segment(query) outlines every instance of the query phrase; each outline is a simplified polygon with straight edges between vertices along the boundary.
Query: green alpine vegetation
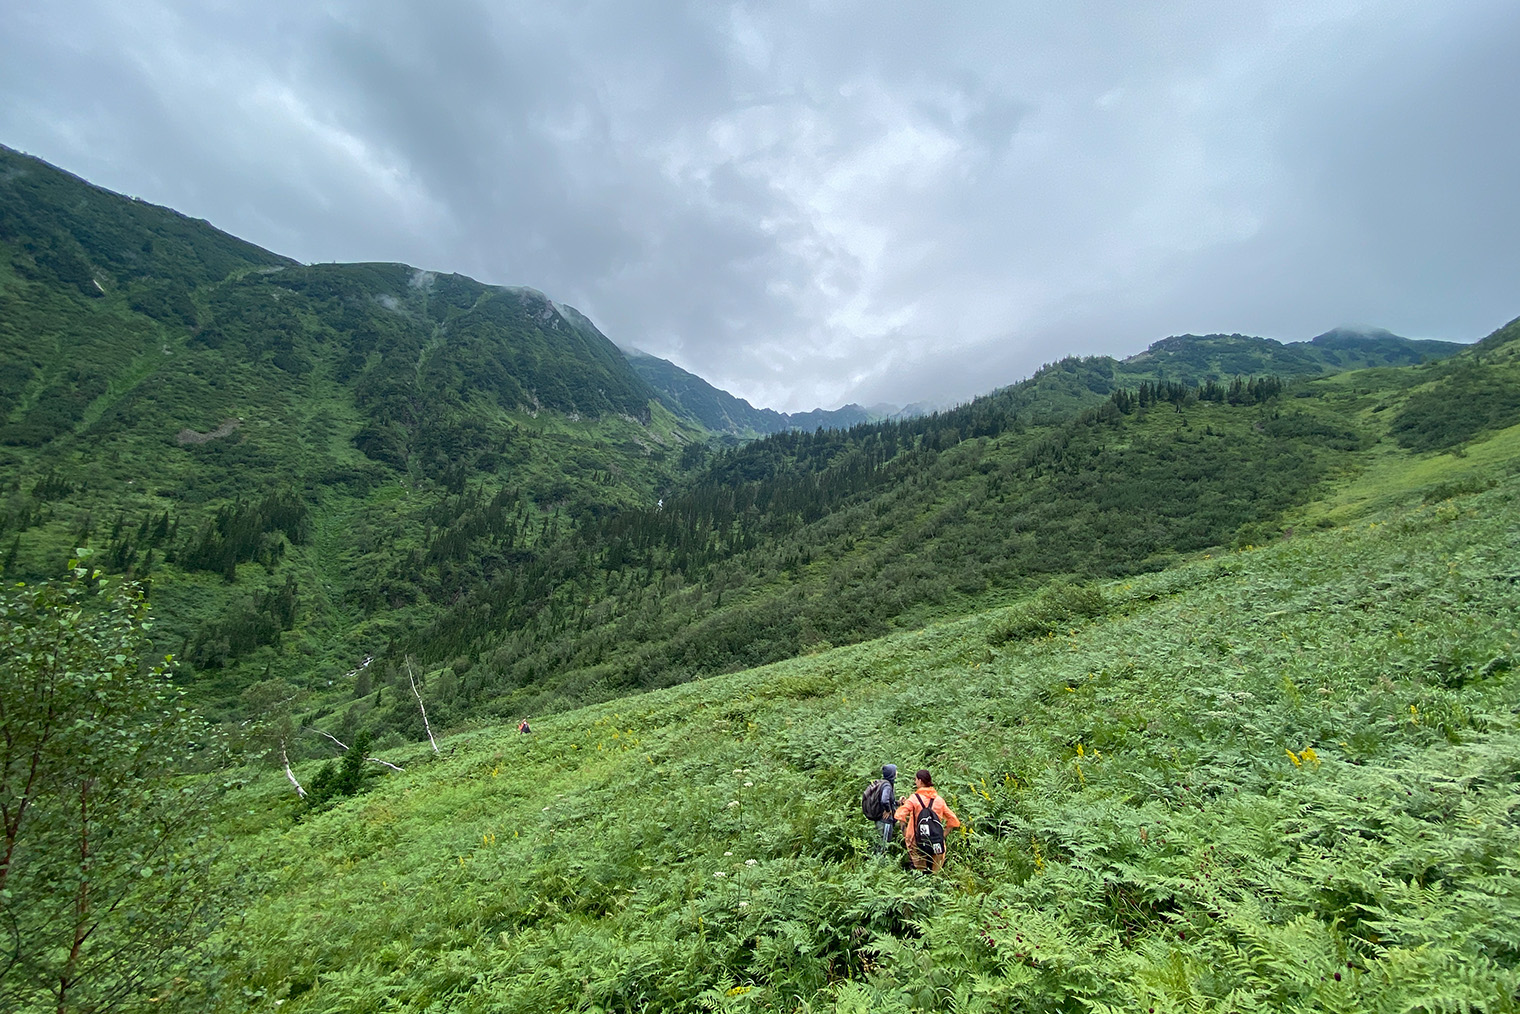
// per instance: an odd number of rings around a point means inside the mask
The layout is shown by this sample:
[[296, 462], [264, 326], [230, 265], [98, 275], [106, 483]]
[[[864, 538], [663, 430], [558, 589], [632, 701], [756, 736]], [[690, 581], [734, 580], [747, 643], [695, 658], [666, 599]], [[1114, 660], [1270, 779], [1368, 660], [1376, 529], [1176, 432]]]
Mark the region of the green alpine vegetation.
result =
[[242, 694], [260, 681], [283, 680], [335, 707], [366, 697], [364, 727], [376, 735], [420, 736], [401, 678], [406, 657], [443, 676], [444, 723], [563, 707], [854, 642], [1001, 601], [1056, 577], [1089, 578], [1161, 568], [1178, 554], [1263, 533], [1378, 432], [1312, 388], [1285, 395], [1277, 377], [1448, 355], [1455, 346], [1378, 336], [1333, 341], [1347, 364], [1309, 356], [1328, 340], [1288, 345], [1236, 336], [1168, 339], [1131, 361], [1068, 359], [974, 403], [932, 416], [815, 430], [848, 417], [802, 413], [769, 439], [733, 446], [745, 405], [656, 359], [623, 356], [584, 316], [531, 290], [505, 289], [399, 265], [299, 265], [167, 211], [102, 191], [33, 159], [0, 151], [0, 402], [0, 563], [9, 579], [55, 576], [81, 547], [105, 570], [148, 582], [159, 621], [153, 636], [198, 705], [220, 719], [243, 718]]
[[1228, 381], [1231, 377], [1269, 374], [1295, 378], [1377, 367], [1414, 365], [1449, 358], [1465, 347], [1453, 342], [1405, 339], [1382, 329], [1337, 328], [1305, 342], [1281, 343], [1273, 340], [1241, 335], [1174, 336], [1152, 344], [1145, 352], [1126, 358], [1116, 370], [1125, 380], [1194, 378]]
[[[724, 392], [621, 353], [585, 317], [541, 294], [393, 264], [302, 265], [0, 148], [0, 639], [8, 666], [0, 693], [0, 997], [6, 1010], [583, 1011], [1514, 1011], [1520, 1004], [1516, 637], [1520, 637], [1520, 320], [1470, 347], [1343, 331], [1288, 345], [1240, 335], [1168, 338], [1129, 360], [1068, 358], [964, 406], [926, 416], [761, 431]], [[928, 769], [963, 822], [944, 873], [927, 879], [873, 853], [859, 792], [884, 762]]]
[[574, 518], [650, 501], [675, 470], [682, 447], [707, 432], [671, 417], [617, 351], [585, 318], [531, 290], [504, 289], [396, 265], [297, 265], [167, 211], [107, 193], [34, 160], [0, 150], [0, 540], [6, 577], [36, 579], [57, 575], [78, 547], [90, 547], [109, 570], [152, 581], [158, 647], [181, 657], [201, 703], [230, 702], [260, 674], [314, 682], [384, 648], [456, 595], [447, 573], [413, 584], [458, 535], [449, 499], [487, 486], [489, 508], [510, 519], [492, 531], [494, 566], [510, 567], [539, 540], [553, 540]]
[[[525, 1011], [1478, 1010], [1520, 1008], [1520, 828], [1516, 827], [1520, 694], [1513, 665], [1520, 626], [1515, 534], [1520, 528], [1520, 428], [1510, 428], [1461, 459], [1444, 456], [1434, 484], [1406, 491], [1400, 505], [1135, 577], [1048, 590], [998, 609], [861, 644], [543, 718], [526, 737], [506, 727], [448, 735], [436, 760], [426, 744], [386, 755], [404, 774], [372, 767], [358, 796], [317, 813], [299, 802], [281, 776], [260, 773], [222, 798], [231, 841], [223, 859], [248, 901], [211, 941], [222, 981], [184, 987], [203, 1009], [309, 1011]], [[928, 768], [967, 828], [951, 835], [947, 870], [931, 880], [871, 854], [872, 825], [858, 814], [859, 789], [883, 761]], [[1346, 493], [1371, 497], [1386, 473]]]

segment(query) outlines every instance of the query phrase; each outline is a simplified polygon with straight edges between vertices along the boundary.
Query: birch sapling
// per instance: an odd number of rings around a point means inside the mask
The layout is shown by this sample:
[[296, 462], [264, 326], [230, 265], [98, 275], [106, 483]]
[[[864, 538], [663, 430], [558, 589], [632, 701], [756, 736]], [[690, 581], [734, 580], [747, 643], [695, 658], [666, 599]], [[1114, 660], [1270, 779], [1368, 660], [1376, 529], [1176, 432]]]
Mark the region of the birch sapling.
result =
[[142, 591], [134, 585], [104, 582], [97, 571], [76, 559], [68, 577], [47, 584], [0, 589], [0, 656], [6, 659], [6, 678], [0, 681], [0, 921], [4, 942], [0, 958], [0, 1010], [106, 1011], [161, 989], [173, 992], [190, 955], [203, 945], [214, 922], [215, 887], [210, 875], [209, 788], [215, 781], [179, 778], [190, 764], [203, 762], [214, 733], [191, 712], [170, 676], [169, 662], [147, 664], [150, 623]]

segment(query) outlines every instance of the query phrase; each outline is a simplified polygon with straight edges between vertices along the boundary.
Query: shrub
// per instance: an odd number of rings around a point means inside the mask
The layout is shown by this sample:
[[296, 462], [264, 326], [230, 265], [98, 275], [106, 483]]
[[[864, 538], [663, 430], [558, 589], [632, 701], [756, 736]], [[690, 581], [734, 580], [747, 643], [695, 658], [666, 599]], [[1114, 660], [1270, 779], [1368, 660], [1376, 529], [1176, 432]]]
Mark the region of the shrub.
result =
[[1008, 616], [987, 635], [988, 644], [999, 645], [1012, 641], [1051, 634], [1084, 620], [1104, 615], [1108, 609], [1108, 602], [1101, 589], [1093, 585], [1060, 583], [1044, 589], [1030, 601], [1013, 608]]

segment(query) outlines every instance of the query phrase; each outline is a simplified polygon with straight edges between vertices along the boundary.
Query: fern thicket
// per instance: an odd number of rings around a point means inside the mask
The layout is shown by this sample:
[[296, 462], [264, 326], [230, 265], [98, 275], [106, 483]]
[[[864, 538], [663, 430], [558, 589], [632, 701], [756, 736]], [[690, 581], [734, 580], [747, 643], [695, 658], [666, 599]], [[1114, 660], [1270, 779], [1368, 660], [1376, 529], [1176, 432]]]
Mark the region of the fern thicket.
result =
[[[789, 1011], [1515, 1011], [1520, 963], [1520, 688], [1509, 667], [1520, 631], [1520, 585], [1511, 576], [1520, 515], [1513, 482], [1479, 493], [1102, 587], [1062, 613], [1052, 596], [1024, 608], [1039, 624], [1026, 630], [1000, 612], [538, 721], [533, 734], [457, 734], [444, 760], [414, 765], [368, 794], [292, 823], [267, 780], [233, 794], [245, 811], [235, 860], [248, 874], [248, 914], [221, 934], [232, 975], [206, 999], [225, 1010], [283, 1002], [282, 1011], [784, 1010]], [[883, 760], [929, 768], [964, 822], [944, 873], [927, 879], [875, 858], [855, 803], [862, 783]]]

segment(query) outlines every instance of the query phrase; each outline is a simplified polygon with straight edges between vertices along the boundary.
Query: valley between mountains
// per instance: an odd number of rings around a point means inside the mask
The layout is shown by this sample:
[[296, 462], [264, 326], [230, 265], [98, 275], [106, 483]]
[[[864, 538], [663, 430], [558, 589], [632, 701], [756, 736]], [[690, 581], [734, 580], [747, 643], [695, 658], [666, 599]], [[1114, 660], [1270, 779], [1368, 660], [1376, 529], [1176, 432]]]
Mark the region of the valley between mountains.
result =
[[[1341, 329], [1292, 344], [1241, 335], [1173, 336], [1127, 358], [1069, 357], [963, 405], [931, 411], [855, 406], [790, 416], [754, 407], [661, 359], [613, 344], [587, 317], [544, 294], [396, 264], [301, 264], [0, 147], [0, 562], [6, 578], [3, 805], [7, 850], [0, 899], [13, 957], [0, 975], [5, 1008], [371, 1011], [658, 1010], [1515, 1010], [1520, 1004], [1516, 637], [1520, 637], [1520, 320], [1463, 345]], [[881, 763], [930, 768], [963, 821], [944, 875], [926, 880], [874, 855], [857, 796]]]

